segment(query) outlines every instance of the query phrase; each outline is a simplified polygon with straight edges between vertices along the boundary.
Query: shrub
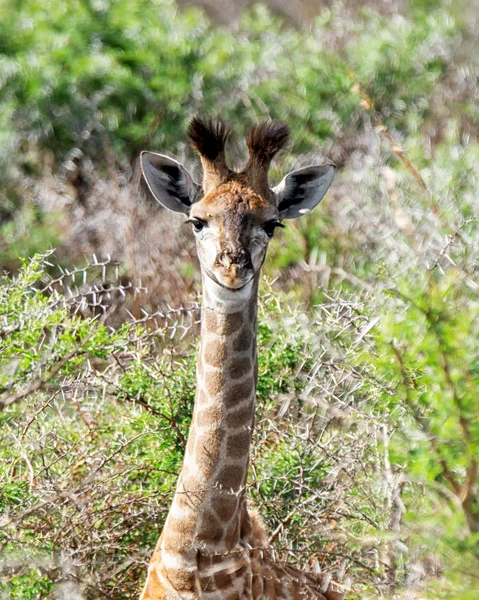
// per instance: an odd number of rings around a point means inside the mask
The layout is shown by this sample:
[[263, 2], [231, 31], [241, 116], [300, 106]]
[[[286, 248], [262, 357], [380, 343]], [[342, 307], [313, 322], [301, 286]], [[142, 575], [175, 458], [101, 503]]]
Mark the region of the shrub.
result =
[[[0, 481], [2, 576], [4, 591], [13, 599], [72, 590], [89, 598], [114, 593], [117, 598], [128, 598], [137, 592], [146, 572], [146, 564], [166, 516], [183, 455], [194, 396], [194, 343], [188, 333], [198, 318], [197, 306], [148, 316], [113, 329], [103, 322], [100, 309], [97, 317], [85, 316], [87, 303], [98, 306], [98, 279], [110, 280], [109, 294], [122, 287], [113, 281], [114, 267], [102, 264], [76, 270], [52, 282], [44, 271], [45, 260], [36, 258], [26, 264], [15, 281], [5, 281], [0, 294], [1, 351], [0, 376], [2, 411]], [[280, 556], [303, 566], [313, 556], [325, 569], [339, 569], [340, 576], [349, 568], [367, 588], [378, 583], [379, 571], [370, 559], [372, 540], [365, 545], [348, 539], [348, 530], [370, 539], [372, 527], [383, 528], [383, 511], [374, 511], [373, 502], [384, 503], [375, 472], [377, 443], [363, 438], [365, 428], [378, 429], [377, 421], [365, 406], [366, 380], [338, 354], [334, 339], [354, 322], [365, 322], [353, 307], [338, 300], [329, 306], [329, 331], [319, 319], [311, 328], [305, 315], [284, 312], [273, 292], [263, 297], [259, 334], [258, 431], [252, 453], [251, 495], [278, 542]], [[350, 433], [344, 438], [333, 421], [344, 421]], [[329, 397], [341, 395], [341, 403], [329, 407]], [[66, 297], [58, 294], [60, 284], [71, 287]], [[363, 424], [349, 425], [353, 413]]]

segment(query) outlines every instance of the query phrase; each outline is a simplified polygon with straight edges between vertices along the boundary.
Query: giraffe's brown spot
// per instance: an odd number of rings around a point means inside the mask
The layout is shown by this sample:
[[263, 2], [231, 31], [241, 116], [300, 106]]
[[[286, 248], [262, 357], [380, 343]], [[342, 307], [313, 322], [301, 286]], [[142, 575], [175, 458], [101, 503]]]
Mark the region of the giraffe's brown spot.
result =
[[177, 492], [175, 495], [173, 502], [177, 504], [181, 508], [183, 508], [188, 504], [185, 502], [186, 492], [184, 485], [184, 480], [188, 475], [188, 468], [184, 465], [179, 476], [177, 486]]
[[214, 582], [218, 590], [223, 590], [232, 586], [233, 579], [231, 575], [227, 572], [223, 572], [219, 571], [221, 572], [216, 573], [214, 577]]
[[172, 569], [170, 568], [166, 569], [162, 567], [165, 577], [172, 585], [176, 591], [181, 592], [186, 592], [190, 591], [194, 589], [194, 579], [195, 577], [193, 572], [183, 569]]
[[181, 486], [178, 487], [182, 495], [189, 497], [191, 503], [197, 503], [204, 496], [205, 492], [205, 486], [195, 475], [188, 473], [182, 473], [182, 479]]
[[251, 595], [252, 581], [252, 574], [250, 570], [248, 570], [242, 580], [243, 581], [235, 581], [235, 587], [237, 590], [239, 585], [240, 598], [245, 598], [243, 597], [252, 598], [254, 597]]
[[[168, 516], [167, 527], [167, 532], [178, 533], [184, 534], [185, 533], [189, 533], [195, 529], [195, 518], [192, 516], [187, 516], [180, 518], [174, 518], [171, 514]], [[170, 544], [167, 543], [169, 539], [167, 533], [165, 533], [165, 547], [171, 548]]]
[[251, 441], [251, 435], [249, 431], [244, 431], [244, 430], [239, 433], [231, 434], [228, 436], [227, 443], [227, 454], [229, 457], [238, 459], [241, 458], [247, 454], [249, 450]]
[[220, 321], [221, 333], [226, 336], [230, 336], [239, 330], [242, 326], [244, 317], [242, 312], [237, 312], [225, 315]]
[[252, 594], [253, 598], [259, 598], [262, 596], [263, 588], [263, 583], [261, 577], [257, 574], [253, 574], [252, 583]]
[[215, 331], [217, 328], [217, 319], [216, 314], [213, 310], [209, 309], [204, 309], [203, 313], [203, 317], [206, 328], [209, 332]]
[[276, 597], [275, 583], [274, 574], [272, 571], [268, 570], [264, 574], [264, 579], [263, 583], [264, 587], [264, 594], [265, 598], [272, 599]]
[[218, 476], [217, 481], [218, 485], [229, 490], [233, 489], [236, 492], [243, 483], [244, 475], [244, 471], [241, 467], [233, 465], [229, 465], [221, 470]]
[[213, 405], [209, 407], [202, 410], [198, 411], [196, 419], [196, 423], [198, 427], [210, 426], [220, 422], [221, 416], [222, 411], [220, 406]]
[[[281, 587], [279, 586], [281, 585], [276, 585], [275, 590], [275, 600], [287, 600], [288, 596], [285, 589]], [[308, 597], [306, 593], [303, 591], [300, 597]], [[320, 598], [316, 600], [321, 600]]]
[[209, 477], [217, 464], [221, 448], [222, 441], [224, 437], [224, 432], [219, 429], [214, 429], [203, 432], [199, 435], [196, 441], [195, 448], [195, 461], [197, 466], [204, 477]]
[[208, 543], [217, 543], [222, 540], [223, 532], [223, 528], [213, 513], [206, 510], [201, 516], [201, 518], [196, 536], [199, 542]]
[[236, 384], [230, 388], [228, 390], [224, 397], [224, 401], [227, 406], [230, 407], [234, 406], [243, 401], [251, 398], [253, 393], [254, 383], [253, 379], [249, 378], [243, 382]]
[[235, 351], [242, 352], [246, 351], [250, 349], [253, 337], [252, 332], [249, 327], [244, 327], [233, 342], [233, 350]]
[[249, 358], [245, 357], [234, 360], [231, 364], [228, 369], [228, 374], [231, 379], [238, 379], [244, 376], [251, 371], [251, 363]]
[[163, 532], [164, 548], [174, 552], [184, 552], [189, 550], [191, 538], [194, 534], [196, 526], [196, 519], [191, 516], [180, 519], [173, 518], [169, 515], [167, 526]]
[[240, 597], [239, 592], [235, 591], [230, 594], [229, 594], [225, 600], [240, 600]]
[[216, 565], [221, 564], [224, 560], [224, 555], [220, 554], [210, 556], [210, 564], [212, 565]]
[[[286, 580], [284, 583], [283, 588], [286, 597], [289, 596], [296, 597], [294, 596], [298, 593], [297, 592], [298, 583], [291, 581]], [[300, 589], [305, 589], [306, 586], [302, 585]], [[319, 596], [320, 600], [324, 599], [324, 596]], [[296, 574], [296, 579], [298, 575], [299, 574]]]
[[248, 426], [252, 425], [253, 415], [253, 405], [248, 405], [228, 414], [226, 418], [226, 425], [231, 428], [237, 427]]
[[[205, 344], [203, 352], [203, 356], [205, 363], [211, 366], [216, 367], [221, 367], [224, 363], [226, 359], [227, 355], [227, 350], [226, 346], [223, 342], [216, 340], [211, 340]], [[206, 378], [210, 377], [208, 375]]]
[[187, 509], [185, 508], [195, 509], [198, 503], [205, 494], [204, 487], [194, 475], [190, 475], [186, 467], [184, 467], [180, 477], [174, 501], [180, 509]]
[[199, 572], [207, 570], [214, 564], [218, 563], [218, 559], [222, 560], [223, 559], [222, 555], [213, 555], [201, 553], [197, 557], [197, 567]]
[[200, 588], [203, 593], [210, 593], [215, 591], [214, 581], [212, 577], [208, 575], [206, 576], [200, 576], [198, 577], [199, 583]]
[[215, 513], [220, 520], [224, 522], [227, 522], [231, 520], [235, 514], [237, 510], [239, 500], [237, 496], [222, 493], [212, 499], [212, 508]]
[[215, 372], [209, 373], [205, 379], [205, 383], [206, 393], [210, 398], [216, 396], [222, 392], [224, 387], [223, 376], [223, 372]]
[[180, 509], [185, 509], [189, 508], [194, 509], [195, 505], [195, 495], [186, 491], [182, 491], [177, 493], [175, 496], [175, 500], [174, 501]]

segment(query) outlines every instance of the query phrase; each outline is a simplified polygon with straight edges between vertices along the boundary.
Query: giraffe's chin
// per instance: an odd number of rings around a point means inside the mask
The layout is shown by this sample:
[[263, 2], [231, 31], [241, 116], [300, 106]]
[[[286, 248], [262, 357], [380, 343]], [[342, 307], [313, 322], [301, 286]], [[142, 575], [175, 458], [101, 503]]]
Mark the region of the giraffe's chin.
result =
[[244, 307], [245, 303], [249, 303], [256, 287], [255, 284], [255, 275], [251, 276], [248, 281], [242, 283], [241, 287], [233, 288], [223, 284], [215, 278], [205, 273], [203, 279], [203, 304], [214, 308], [221, 311], [240, 310]]

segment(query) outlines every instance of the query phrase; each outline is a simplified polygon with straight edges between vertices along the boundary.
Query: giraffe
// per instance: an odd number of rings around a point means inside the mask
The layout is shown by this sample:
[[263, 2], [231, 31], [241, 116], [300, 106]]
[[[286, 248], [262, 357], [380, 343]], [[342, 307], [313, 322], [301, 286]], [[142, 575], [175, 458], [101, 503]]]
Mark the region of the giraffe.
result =
[[231, 131], [224, 123], [195, 117], [189, 125], [188, 136], [202, 163], [204, 181], [198, 186], [186, 169], [174, 159], [157, 153], [141, 152], [142, 173], [153, 196], [167, 209], [185, 214], [194, 231], [202, 278], [203, 299], [201, 313], [200, 345], [197, 359], [195, 404], [183, 462], [172, 503], [162, 532], [151, 560], [141, 600], [194, 600], [294, 599], [343, 600], [341, 586], [330, 582], [330, 578], [306, 573], [274, 560], [263, 524], [255, 512], [248, 510], [245, 490], [253, 425], [257, 375], [256, 330], [258, 282], [269, 242], [284, 219], [292, 219], [311, 211], [321, 200], [333, 179], [333, 165], [310, 166], [291, 172], [274, 190], [269, 187], [268, 172], [271, 161], [288, 139], [289, 127], [282, 122], [270, 121], [254, 126], [247, 137], [248, 159], [245, 169], [235, 170], [228, 168], [224, 149]]

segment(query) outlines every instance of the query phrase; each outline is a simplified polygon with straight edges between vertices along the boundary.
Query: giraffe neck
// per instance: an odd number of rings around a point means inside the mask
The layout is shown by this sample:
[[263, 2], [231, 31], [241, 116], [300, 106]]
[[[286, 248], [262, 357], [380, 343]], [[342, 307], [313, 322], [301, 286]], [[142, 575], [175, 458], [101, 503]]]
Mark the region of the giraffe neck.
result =
[[257, 280], [252, 281], [245, 289], [235, 292], [224, 290], [205, 276], [203, 280], [204, 295], [201, 320], [201, 339], [197, 365], [197, 383], [194, 411], [184, 461], [173, 502], [162, 534], [161, 545], [164, 554], [168, 554], [176, 567], [195, 568], [198, 550], [206, 552], [225, 552], [237, 546], [243, 533], [245, 509], [244, 488], [246, 483], [254, 413], [257, 368], [256, 345]]

